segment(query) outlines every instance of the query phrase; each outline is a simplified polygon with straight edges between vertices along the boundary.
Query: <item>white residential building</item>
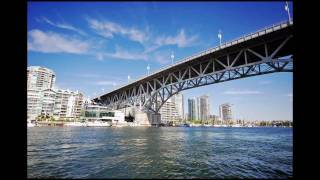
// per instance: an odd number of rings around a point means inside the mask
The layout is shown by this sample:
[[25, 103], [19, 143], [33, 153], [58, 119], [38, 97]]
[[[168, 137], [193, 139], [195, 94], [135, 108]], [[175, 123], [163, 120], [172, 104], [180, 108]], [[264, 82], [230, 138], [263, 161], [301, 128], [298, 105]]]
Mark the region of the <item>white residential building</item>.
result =
[[46, 115], [53, 116], [56, 118], [76, 118], [80, 117], [81, 112], [83, 105], [83, 95], [77, 91], [77, 92], [66, 90], [53, 89], [55, 82], [55, 73], [51, 70], [47, 68], [36, 66], [31, 66], [27, 68], [27, 113], [28, 119], [34, 119], [40, 115]]
[[231, 105], [229, 103], [225, 103], [225, 104], [220, 105], [219, 109], [220, 117], [223, 122], [228, 123], [232, 120], [232, 114]]
[[64, 90], [58, 89], [60, 90], [56, 90], [55, 104], [54, 109], [54, 114], [53, 114], [55, 118], [79, 118], [81, 114], [81, 112], [84, 102], [84, 98], [82, 93], [72, 91], [68, 90]]
[[163, 105], [160, 109], [159, 112], [161, 115], [161, 122], [165, 124], [170, 123], [168, 122], [178, 121], [176, 120], [180, 119], [180, 114], [179, 116], [175, 103], [171, 101], [173, 100], [170, 97]]
[[177, 94], [173, 96], [172, 96], [171, 100], [172, 98], [172, 102], [174, 102], [176, 107], [176, 109], [178, 113], [178, 115], [180, 119], [184, 119], [184, 98], [182, 93], [179, 93]]
[[55, 82], [55, 73], [51, 70], [47, 68], [36, 66], [31, 66], [27, 68], [27, 117], [33, 119], [39, 115], [49, 113], [50, 115], [50, 109], [52, 105], [50, 98], [50, 95], [47, 93], [52, 94], [46, 89], [50, 89], [54, 86]]
[[27, 92], [27, 113], [28, 119], [36, 119], [34, 118], [41, 114], [42, 109], [42, 105], [41, 90], [33, 89], [28, 89]]
[[44, 115], [53, 116], [55, 100], [56, 92], [54, 90], [50, 89], [46, 89], [46, 90], [41, 91], [41, 114]]
[[38, 90], [50, 89], [54, 87], [56, 76], [55, 78], [55, 73], [51, 70], [47, 68], [36, 66], [29, 66], [27, 69], [27, 89], [40, 89]]

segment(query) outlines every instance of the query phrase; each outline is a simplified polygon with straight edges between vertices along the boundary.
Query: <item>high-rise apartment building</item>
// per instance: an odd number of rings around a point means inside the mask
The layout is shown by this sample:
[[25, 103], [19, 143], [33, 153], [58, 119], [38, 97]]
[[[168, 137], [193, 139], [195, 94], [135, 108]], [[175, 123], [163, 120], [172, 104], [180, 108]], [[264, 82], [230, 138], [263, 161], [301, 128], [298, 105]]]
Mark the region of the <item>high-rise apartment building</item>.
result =
[[194, 98], [190, 98], [192, 99], [188, 99], [188, 117], [189, 115], [188, 119], [191, 120], [195, 120], [196, 118], [196, 99]]
[[210, 111], [209, 98], [207, 95], [205, 95], [195, 98], [188, 99], [188, 119], [191, 120], [208, 120], [209, 115]]
[[184, 98], [182, 93], [178, 93], [171, 97], [172, 102], [176, 103], [175, 104], [176, 109], [178, 113], [178, 115], [180, 119], [184, 119]]
[[169, 124], [167, 123], [177, 121], [180, 119], [180, 115], [179, 115], [175, 104], [170, 97], [162, 106], [159, 111], [159, 112], [161, 115], [161, 122], [165, 124]]
[[27, 68], [27, 89], [40, 89], [38, 90], [50, 89], [54, 87], [55, 81], [55, 73], [51, 70], [47, 68], [36, 66], [31, 66]]
[[27, 112], [28, 118], [33, 119], [40, 115], [44, 115], [53, 116], [56, 118], [77, 118], [80, 116], [83, 104], [83, 95], [80, 93], [67, 90], [63, 90], [53, 89], [55, 82], [55, 73], [51, 70], [47, 68], [36, 66], [31, 66], [27, 68], [27, 75], [28, 79], [27, 86]]
[[44, 115], [53, 116], [54, 108], [56, 93], [54, 90], [50, 89], [46, 89], [46, 90], [41, 91], [41, 114]]
[[81, 93], [68, 90], [62, 90], [58, 89], [60, 90], [56, 90], [56, 94], [54, 112], [54, 117], [59, 118], [76, 118], [80, 117], [84, 99], [83, 94]]
[[184, 105], [183, 94], [177, 93], [179, 94], [174, 95], [165, 102], [160, 109], [159, 112], [161, 115], [161, 122], [165, 124], [171, 122], [183, 120], [184, 114]]
[[200, 99], [201, 98], [197, 97], [195, 99], [195, 108], [196, 106], [195, 113], [195, 118], [196, 120], [200, 120]]
[[41, 114], [42, 108], [42, 101], [41, 90], [33, 89], [28, 89], [27, 92], [27, 114], [28, 118], [35, 119], [35, 117]]
[[221, 120], [228, 123], [232, 120], [232, 115], [231, 104], [227, 103], [220, 105], [219, 110]]
[[199, 105], [198, 103], [199, 109], [199, 119], [204, 121], [208, 120], [209, 115], [210, 111], [209, 113], [210, 108], [208, 107], [210, 107], [209, 102], [209, 96], [205, 95], [202, 96], [198, 98], [199, 100]]

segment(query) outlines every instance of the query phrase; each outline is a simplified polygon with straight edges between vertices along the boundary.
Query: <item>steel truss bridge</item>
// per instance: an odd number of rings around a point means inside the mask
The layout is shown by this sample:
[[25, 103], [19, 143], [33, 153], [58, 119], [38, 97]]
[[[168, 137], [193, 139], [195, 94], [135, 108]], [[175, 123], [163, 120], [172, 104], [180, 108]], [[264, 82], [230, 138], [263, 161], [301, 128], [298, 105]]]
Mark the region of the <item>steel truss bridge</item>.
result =
[[93, 99], [93, 101], [101, 105], [107, 106], [113, 109], [121, 109], [127, 107], [140, 107], [140, 110], [148, 112], [158, 113], [161, 107], [170, 97], [179, 92], [184, 90], [227, 81], [254, 76], [278, 72], [293, 72], [293, 21], [289, 22], [284, 22], [274, 25], [225, 43], [221, 45], [192, 56], [167, 67], [161, 69], [147, 76], [141, 78], [103, 95]]

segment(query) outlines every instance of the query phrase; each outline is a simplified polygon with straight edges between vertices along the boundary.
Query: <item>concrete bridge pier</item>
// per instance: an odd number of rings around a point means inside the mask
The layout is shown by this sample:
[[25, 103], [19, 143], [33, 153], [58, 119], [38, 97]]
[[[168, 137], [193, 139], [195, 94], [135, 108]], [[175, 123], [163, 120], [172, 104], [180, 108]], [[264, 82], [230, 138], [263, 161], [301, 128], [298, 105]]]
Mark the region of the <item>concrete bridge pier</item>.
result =
[[135, 114], [135, 122], [140, 125], [143, 126], [156, 126], [160, 124], [161, 119], [161, 115], [159, 113], [149, 112], [148, 112], [137, 110]]
[[121, 109], [118, 110], [122, 111], [128, 118], [129, 114], [134, 117], [134, 122], [138, 124], [138, 125], [145, 126], [156, 126], [160, 124], [161, 120], [161, 116], [159, 113], [155, 113], [150, 111], [147, 112], [142, 110], [141, 111], [139, 107], [129, 107]]

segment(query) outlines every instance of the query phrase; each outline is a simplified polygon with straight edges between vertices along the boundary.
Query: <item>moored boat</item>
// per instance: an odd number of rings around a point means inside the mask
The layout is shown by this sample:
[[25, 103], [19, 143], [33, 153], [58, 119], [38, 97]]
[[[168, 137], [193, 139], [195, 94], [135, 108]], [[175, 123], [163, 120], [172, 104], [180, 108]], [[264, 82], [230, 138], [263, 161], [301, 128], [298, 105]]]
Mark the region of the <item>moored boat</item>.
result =
[[33, 121], [28, 119], [27, 122], [27, 127], [35, 127], [36, 125], [36, 124], [32, 122]]
[[64, 126], [79, 126], [77, 127], [82, 126], [86, 126], [86, 124], [82, 122], [67, 122], [69, 123], [64, 123]]
[[110, 121], [94, 120], [96, 121], [88, 121], [86, 124], [87, 127], [110, 127], [112, 125]]

